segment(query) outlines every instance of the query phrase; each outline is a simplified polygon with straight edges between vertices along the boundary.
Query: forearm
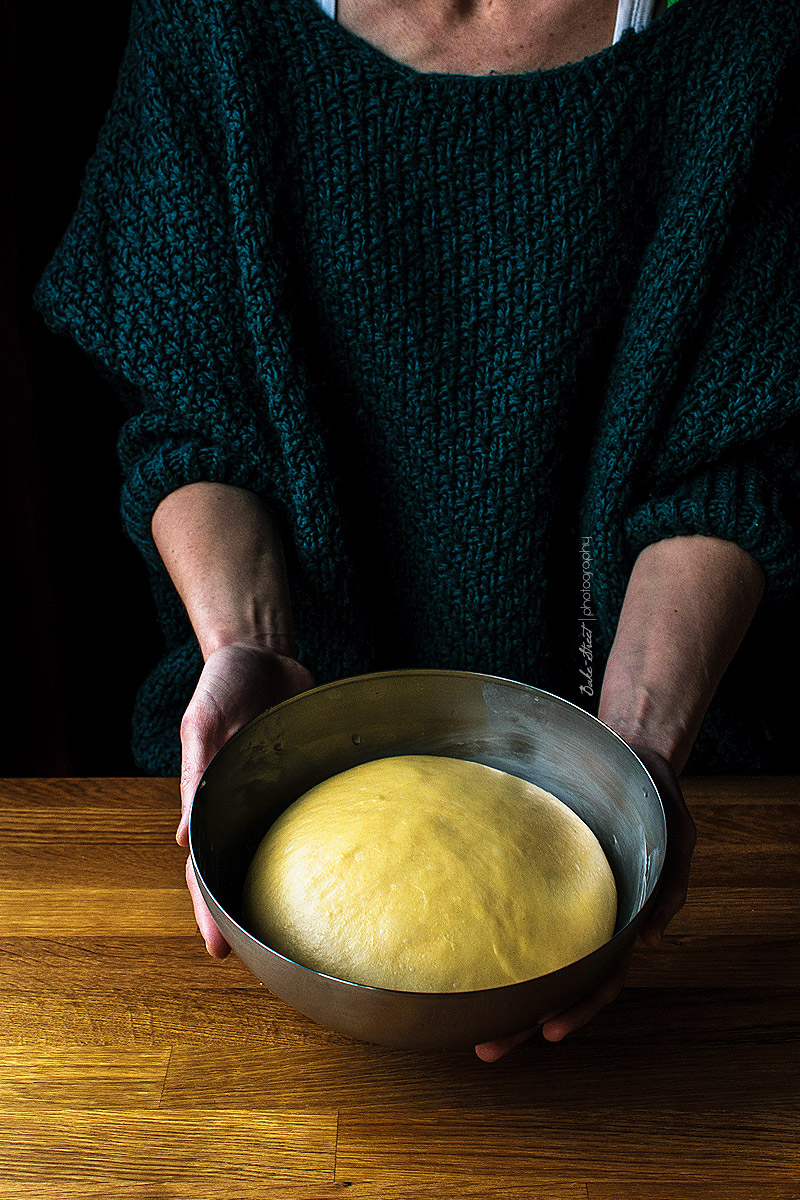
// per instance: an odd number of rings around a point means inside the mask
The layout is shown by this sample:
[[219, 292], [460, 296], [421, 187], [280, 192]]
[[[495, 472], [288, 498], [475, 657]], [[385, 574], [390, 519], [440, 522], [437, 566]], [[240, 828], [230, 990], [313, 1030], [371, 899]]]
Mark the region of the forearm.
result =
[[646, 547], [638, 557], [632, 571], [604, 677], [598, 716], [628, 742], [648, 745], [669, 760], [677, 774], [683, 769], [711, 700], [754, 615], [764, 590], [764, 573], [756, 561], [734, 543], [700, 535], [669, 538]]
[[285, 655], [295, 656], [289, 594], [281, 538], [273, 514], [254, 492], [224, 484], [201, 482], [183, 486], [164, 498], [154, 513], [151, 526], [155, 544], [184, 604], [205, 659], [220, 646], [243, 640], [267, 646]]

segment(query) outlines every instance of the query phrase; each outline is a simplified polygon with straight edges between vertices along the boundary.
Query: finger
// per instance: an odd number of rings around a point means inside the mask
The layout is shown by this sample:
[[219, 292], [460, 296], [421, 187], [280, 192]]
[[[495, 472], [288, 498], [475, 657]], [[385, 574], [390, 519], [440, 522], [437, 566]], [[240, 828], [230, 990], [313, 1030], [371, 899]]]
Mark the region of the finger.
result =
[[195, 915], [200, 932], [204, 939], [208, 952], [214, 957], [220, 959], [227, 957], [230, 952], [230, 947], [215, 923], [211, 914], [206, 905], [195, 876], [191, 856], [187, 859], [186, 868], [186, 880], [193, 904]]
[[538, 1026], [526, 1031], [493, 1041], [475, 1045], [475, 1052], [482, 1061], [489, 1062], [496, 1061], [522, 1042], [528, 1039], [538, 1032]]
[[176, 840], [179, 846], [185, 849], [189, 849], [188, 824], [188, 816], [185, 820], [182, 814], [182, 816], [176, 832]]
[[188, 828], [193, 798], [204, 769], [205, 741], [196, 725], [192, 723], [181, 727], [182, 754], [180, 790], [181, 794], [181, 814], [176, 834], [176, 840], [183, 848], [188, 848], [189, 844]]
[[181, 815], [176, 835], [176, 842], [187, 849], [189, 844], [188, 828], [194, 796], [204, 771], [224, 739], [222, 715], [212, 697], [205, 695], [202, 707], [189, 706], [181, 722], [180, 733], [182, 751], [181, 768]]
[[566, 1036], [587, 1024], [599, 1010], [613, 1002], [621, 992], [634, 950], [634, 943], [627, 950], [621, 966], [610, 975], [591, 993], [577, 1004], [566, 1010], [544, 1021], [542, 1025], [543, 1036], [550, 1042], [560, 1041]]
[[669, 919], [667, 912], [657, 908], [642, 926], [639, 932], [639, 937], [644, 944], [651, 948], [657, 948], [660, 944]]
[[697, 839], [696, 826], [685, 802], [678, 778], [667, 759], [646, 747], [637, 747], [636, 751], [653, 777], [662, 796], [667, 828], [667, 851], [654, 909], [640, 930], [640, 939], [651, 947], [657, 946], [669, 921], [679, 912], [686, 902], [693, 854]]
[[692, 857], [696, 840], [696, 831], [690, 817], [688, 824], [674, 820], [671, 827], [672, 847], [665, 862], [655, 908], [640, 930], [640, 938], [650, 946], [658, 946], [668, 924], [684, 906], [687, 900]]
[[658, 909], [666, 913], [669, 920], [684, 906], [688, 892], [691, 864], [696, 841], [696, 827], [685, 806], [683, 813], [674, 813], [671, 823], [672, 852], [666, 865], [667, 871], [659, 898]]

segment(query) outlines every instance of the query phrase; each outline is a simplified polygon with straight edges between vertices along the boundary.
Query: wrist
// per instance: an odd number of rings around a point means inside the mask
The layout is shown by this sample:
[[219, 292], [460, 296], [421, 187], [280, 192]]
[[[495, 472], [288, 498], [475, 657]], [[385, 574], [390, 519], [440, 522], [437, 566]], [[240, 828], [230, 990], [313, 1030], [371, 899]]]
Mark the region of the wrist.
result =
[[705, 687], [699, 686], [698, 676], [678, 682], [661, 677], [655, 683], [648, 680], [645, 663], [635, 671], [610, 659], [604, 676], [597, 716], [632, 747], [645, 746], [660, 754], [679, 775], [688, 758], [713, 694], [713, 688], [708, 680]]
[[746, 631], [760, 599], [763, 573], [759, 565], [735, 544], [714, 538], [695, 535], [664, 539], [647, 547], [639, 556], [631, 574], [605, 672], [598, 713], [599, 718], [628, 742], [650, 747], [669, 762], [678, 775], [685, 764], [722, 675]]
[[284, 609], [261, 608], [253, 605], [248, 613], [234, 615], [198, 623], [195, 631], [204, 661], [219, 648], [235, 644], [251, 646], [258, 649], [268, 649], [283, 656], [295, 658], [296, 654], [291, 617]]

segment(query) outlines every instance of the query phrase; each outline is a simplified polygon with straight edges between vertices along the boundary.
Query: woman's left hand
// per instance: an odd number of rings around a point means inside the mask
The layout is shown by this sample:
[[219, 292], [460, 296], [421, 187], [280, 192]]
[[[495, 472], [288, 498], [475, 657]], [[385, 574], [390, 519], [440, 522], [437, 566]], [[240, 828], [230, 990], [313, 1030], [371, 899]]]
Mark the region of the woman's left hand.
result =
[[[696, 841], [696, 827], [686, 805], [676, 773], [667, 758], [647, 745], [631, 743], [632, 747], [649, 771], [663, 800], [667, 822], [667, 851], [655, 907], [638, 934], [642, 941], [649, 948], [657, 947], [668, 923], [680, 910], [686, 901], [691, 861]], [[529, 1039], [541, 1029], [546, 1041], [557, 1042], [587, 1023], [599, 1010], [616, 999], [622, 989], [635, 947], [633, 942], [621, 963], [594, 991], [566, 1010], [548, 1015], [537, 1026], [507, 1037], [474, 1046], [477, 1056], [488, 1063], [496, 1061], [520, 1043]]]

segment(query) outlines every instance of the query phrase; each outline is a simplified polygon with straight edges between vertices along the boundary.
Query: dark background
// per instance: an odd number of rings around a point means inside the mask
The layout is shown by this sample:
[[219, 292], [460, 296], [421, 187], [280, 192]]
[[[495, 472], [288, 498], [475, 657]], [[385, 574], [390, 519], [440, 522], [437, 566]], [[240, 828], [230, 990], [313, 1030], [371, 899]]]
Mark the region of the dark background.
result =
[[[117, 396], [70, 339], [52, 334], [32, 307], [31, 291], [67, 228], [78, 201], [80, 183], [114, 92], [128, 33], [131, 0], [116, 6], [90, 2], [75, 6], [0, 0], [0, 384], [1, 526], [3, 538], [0, 611], [6, 719], [0, 727], [0, 776], [143, 775], [132, 759], [129, 740], [131, 714], [138, 686], [161, 657], [163, 643], [143, 559], [123, 530], [119, 510], [121, 478], [115, 443], [126, 414]], [[794, 711], [793, 676], [784, 642], [793, 619], [788, 610], [763, 655], [776, 664], [775, 685], [786, 689], [785, 713]], [[786, 717], [785, 744], [796, 754], [796, 739]], [[741, 651], [728, 675], [740, 669]]]
[[128, 31], [130, 4], [24, 5], [18, 0], [0, 0], [0, 86], [2, 90], [2, 187], [0, 191], [0, 347], [2, 478], [3, 585], [2, 590], [3, 678], [7, 715], [0, 744], [0, 776], [143, 775], [133, 762], [129, 743], [130, 715], [138, 685], [159, 657], [162, 641], [142, 559], [122, 528], [119, 506], [121, 478], [115, 446], [125, 410], [76, 345], [50, 332], [32, 308], [31, 291], [66, 229], [77, 202], [80, 182], [114, 91]]

